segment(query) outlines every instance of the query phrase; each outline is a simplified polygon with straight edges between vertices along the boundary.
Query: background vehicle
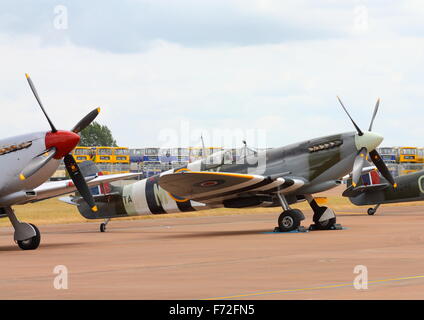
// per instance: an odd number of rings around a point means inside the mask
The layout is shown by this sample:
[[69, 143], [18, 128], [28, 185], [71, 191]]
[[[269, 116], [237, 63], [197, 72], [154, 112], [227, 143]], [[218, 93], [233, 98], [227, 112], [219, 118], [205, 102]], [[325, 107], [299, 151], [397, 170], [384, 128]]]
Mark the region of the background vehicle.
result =
[[386, 164], [389, 163], [396, 163], [396, 158], [397, 152], [396, 148], [388, 147], [381, 147], [383, 148], [378, 148], [378, 150], [383, 160]]
[[400, 163], [398, 166], [398, 175], [403, 176], [401, 175], [406, 175], [412, 173], [422, 170], [423, 166], [422, 164], [416, 163]]
[[94, 155], [95, 151], [94, 153], [95, 148], [91, 147], [83, 147], [79, 146], [74, 149], [72, 153], [77, 163], [79, 163], [90, 160]]
[[113, 168], [112, 172], [117, 173], [129, 173], [130, 171], [130, 158], [129, 149], [126, 147], [114, 147], [113, 150], [113, 155], [112, 159], [113, 165], [112, 169]]
[[400, 147], [396, 150], [398, 150], [397, 157], [397, 162], [400, 163], [416, 163], [417, 161], [417, 148], [415, 147]]
[[162, 168], [159, 154], [160, 148], [156, 148], [148, 147], [150, 148], [145, 148], [145, 151], [143, 157], [143, 172], [145, 177], [149, 177], [158, 174], [162, 171]]
[[135, 149], [131, 149], [129, 150], [130, 156], [130, 162], [133, 163], [141, 163], [143, 162], [143, 158], [145, 150], [144, 148], [137, 148]]
[[171, 151], [172, 160], [171, 163], [171, 168], [175, 168], [186, 167], [190, 161], [189, 154], [189, 148], [173, 148]]
[[162, 171], [166, 171], [172, 168], [172, 163], [176, 161], [176, 156], [172, 153], [172, 149], [170, 148], [161, 148], [159, 152]]
[[160, 174], [162, 171], [162, 165], [160, 161], [144, 161], [143, 166], [143, 171], [145, 178]]
[[111, 147], [95, 147], [95, 149], [94, 156], [92, 160], [103, 173], [104, 174], [109, 174], [114, 171], [113, 170], [113, 162], [114, 164], [113, 155], [113, 148]]
[[424, 148], [422, 147], [418, 147], [417, 150], [417, 162], [420, 163], [424, 163]]
[[[145, 150], [144, 148], [133, 148], [135, 149], [130, 149], [130, 172], [139, 172], [143, 171], [143, 158]], [[138, 175], [137, 179], [141, 179], [143, 177], [139, 176]]]
[[204, 158], [203, 149], [202, 147], [190, 147], [189, 150], [189, 161], [190, 163], [195, 161], [200, 160]]

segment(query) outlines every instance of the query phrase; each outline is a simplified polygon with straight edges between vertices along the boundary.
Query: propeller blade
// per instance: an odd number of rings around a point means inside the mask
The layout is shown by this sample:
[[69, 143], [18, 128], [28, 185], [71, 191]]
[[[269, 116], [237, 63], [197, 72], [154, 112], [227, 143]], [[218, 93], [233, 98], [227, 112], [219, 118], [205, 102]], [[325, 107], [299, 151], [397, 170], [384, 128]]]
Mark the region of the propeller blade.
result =
[[80, 170], [74, 158], [71, 154], [66, 154], [64, 160], [65, 166], [74, 184], [84, 200], [87, 202], [92, 211], [96, 212], [97, 208], [95, 202], [89, 189], [85, 179]]
[[343, 104], [340, 98], [337, 95], [337, 98], [342, 107], [348, 116], [355, 127], [359, 135], [362, 136], [363, 134], [363, 132], [361, 130], [354, 121]]
[[372, 129], [373, 123], [377, 113], [379, 107], [380, 99], [379, 97], [378, 99], [375, 106], [372, 118], [370, 124], [368, 131], [371, 131]]
[[41, 155], [34, 157], [31, 161], [22, 171], [19, 176], [20, 180], [24, 180], [30, 177], [34, 174], [52, 159], [56, 153], [56, 149], [55, 148], [51, 148], [51, 149], [47, 151]]
[[397, 186], [392, 175], [391, 174], [386, 165], [379, 154], [376, 150], [373, 150], [369, 153], [372, 161], [384, 178], [392, 185], [396, 188]]
[[96, 118], [100, 111], [100, 108], [97, 108], [93, 110], [77, 123], [71, 131], [75, 133], [79, 133], [80, 132], [84, 129]]
[[365, 161], [368, 150], [364, 147], [360, 149], [360, 150], [355, 158], [353, 166], [352, 175], [352, 183], [353, 187], [356, 187], [362, 174], [362, 171]]
[[57, 132], [56, 128], [55, 127], [50, 119], [47, 114], [44, 108], [40, 99], [33, 83], [31, 79], [28, 74], [25, 74], [30, 87], [37, 101], [49, 123], [52, 130], [52, 132]]

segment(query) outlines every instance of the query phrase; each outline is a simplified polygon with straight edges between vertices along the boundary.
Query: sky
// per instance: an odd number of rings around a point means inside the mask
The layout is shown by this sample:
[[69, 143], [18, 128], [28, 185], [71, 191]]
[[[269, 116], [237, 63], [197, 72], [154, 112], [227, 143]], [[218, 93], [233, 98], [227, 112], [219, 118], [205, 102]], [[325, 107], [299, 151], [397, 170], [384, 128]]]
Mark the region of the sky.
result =
[[346, 0], [288, 0], [180, 0], [62, 1], [0, 0], [0, 100], [1, 116], [0, 137], [50, 129], [25, 80], [25, 73], [29, 73], [48, 113], [57, 128], [68, 130], [95, 107], [102, 107], [97, 122], [109, 126], [119, 145], [129, 147], [160, 146], [200, 146], [202, 135], [207, 145], [241, 146], [244, 139], [252, 147], [277, 147], [325, 135], [355, 130], [335, 97], [340, 97], [359, 126], [367, 131], [377, 97], [381, 99], [380, 108], [372, 129], [385, 137], [382, 146], [423, 146], [424, 98], [424, 2], [417, 0]]

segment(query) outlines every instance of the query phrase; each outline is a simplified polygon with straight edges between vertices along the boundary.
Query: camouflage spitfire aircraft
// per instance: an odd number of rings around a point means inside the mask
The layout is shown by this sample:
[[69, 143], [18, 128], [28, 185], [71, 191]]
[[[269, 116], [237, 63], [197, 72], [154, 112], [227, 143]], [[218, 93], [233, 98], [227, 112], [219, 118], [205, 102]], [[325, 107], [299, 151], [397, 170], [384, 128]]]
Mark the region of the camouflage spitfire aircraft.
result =
[[386, 179], [380, 177], [377, 172], [371, 172], [362, 176], [360, 185], [354, 188], [348, 183], [348, 188], [344, 191], [343, 196], [348, 197], [351, 202], [357, 206], [370, 205], [375, 205], [374, 207], [370, 207], [367, 211], [369, 215], [374, 215], [381, 204], [390, 203], [408, 202], [415, 201], [420, 201], [424, 200], [424, 171], [417, 172], [402, 176], [397, 177], [394, 179], [397, 186], [396, 190], [390, 187], [390, 185]]
[[94, 198], [99, 210], [94, 213], [80, 197], [73, 197], [61, 199], [76, 206], [83, 216], [89, 219], [105, 219], [100, 228], [103, 233], [107, 224], [111, 218], [135, 215], [162, 214], [176, 212], [184, 212], [217, 207], [240, 208], [258, 206], [280, 206], [284, 209], [278, 219], [278, 230], [285, 232], [297, 229], [305, 216], [300, 210], [291, 208], [290, 204], [307, 200], [314, 212], [312, 229], [334, 229], [336, 222], [336, 215], [332, 209], [319, 205], [312, 195], [334, 187], [340, 183], [339, 179], [353, 170], [353, 184], [358, 183], [368, 153], [377, 168], [390, 183], [394, 184], [391, 174], [375, 149], [382, 141], [383, 137], [371, 131], [379, 104], [378, 99], [368, 131], [362, 131], [353, 120], [339, 98], [341, 104], [357, 131], [332, 135], [313, 139], [290, 145], [261, 152], [253, 152], [240, 160], [234, 161], [231, 154], [225, 151], [214, 154], [207, 158], [191, 163], [186, 167], [167, 171], [160, 174], [123, 187], [103, 186]]
[[[20, 222], [12, 209], [12, 205], [38, 201], [78, 190], [92, 211], [96, 212], [97, 208], [87, 185], [97, 185], [105, 181], [112, 181], [130, 177], [135, 174], [124, 174], [99, 177], [93, 177], [90, 181], [86, 181], [73, 157], [70, 153], [78, 143], [80, 139], [78, 134], [95, 119], [99, 112], [99, 108], [93, 110], [77, 123], [71, 131], [57, 130], [46, 113], [30, 78], [26, 75], [32, 91], [51, 127], [51, 131], [32, 133], [8, 138], [0, 140], [0, 164], [2, 171], [0, 178], [0, 218], [7, 217], [9, 218], [15, 230], [14, 237], [21, 249], [28, 250], [36, 249], [40, 242], [40, 233], [36, 225]], [[65, 166], [72, 180], [45, 183], [57, 169], [63, 157]]]

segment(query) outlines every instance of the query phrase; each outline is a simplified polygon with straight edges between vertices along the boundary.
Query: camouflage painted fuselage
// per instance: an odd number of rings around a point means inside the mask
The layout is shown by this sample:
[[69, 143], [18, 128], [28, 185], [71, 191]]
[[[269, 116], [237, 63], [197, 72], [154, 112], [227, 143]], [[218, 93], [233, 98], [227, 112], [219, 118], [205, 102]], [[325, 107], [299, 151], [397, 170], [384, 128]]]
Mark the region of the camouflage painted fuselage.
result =
[[397, 184], [397, 189], [389, 186], [383, 190], [373, 191], [366, 191], [355, 197], [351, 197], [349, 198], [352, 203], [359, 206], [364, 205], [405, 202], [418, 201], [424, 200], [424, 171], [421, 171], [402, 176], [396, 177], [395, 181]]
[[[309, 140], [282, 147], [270, 149], [259, 153], [246, 156], [243, 160], [234, 161], [223, 152], [211, 156], [205, 159], [188, 164], [187, 168], [174, 169], [169, 171], [174, 172], [183, 169], [194, 171], [215, 171], [219, 172], [252, 174], [270, 177], [290, 177], [302, 181], [302, 186], [293, 190], [289, 186], [282, 191], [290, 204], [304, 199], [304, 195], [308, 195], [335, 187], [340, 183], [339, 179], [350, 172], [356, 155], [359, 149], [356, 132], [349, 132]], [[114, 187], [111, 195], [102, 195], [95, 197], [99, 211], [94, 213], [80, 200], [78, 208], [82, 215], [89, 219], [102, 218], [111, 218], [129, 215], [138, 215], [159, 214], [190, 211], [222, 206], [218, 204], [209, 205], [189, 200], [179, 199], [160, 187], [158, 183], [160, 174], [123, 187]], [[265, 205], [260, 201], [253, 201], [251, 205]], [[276, 201], [266, 206], [280, 204]], [[269, 193], [277, 191], [270, 189]]]

